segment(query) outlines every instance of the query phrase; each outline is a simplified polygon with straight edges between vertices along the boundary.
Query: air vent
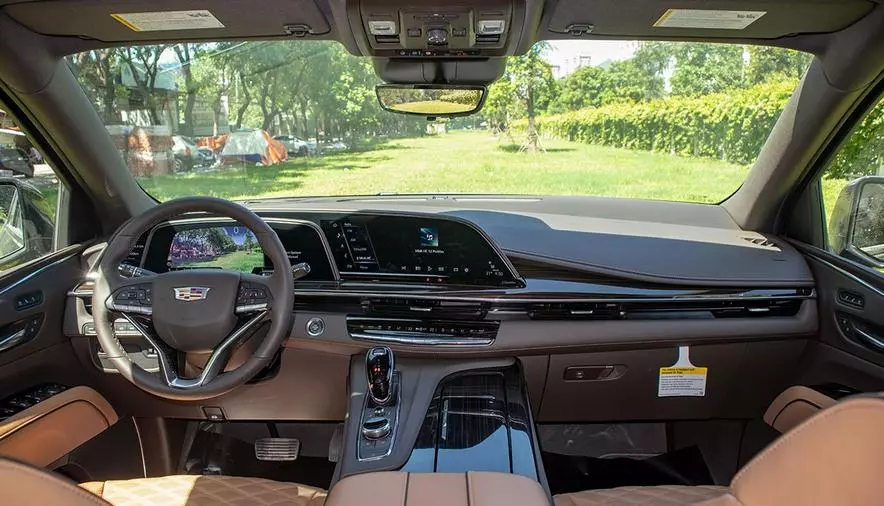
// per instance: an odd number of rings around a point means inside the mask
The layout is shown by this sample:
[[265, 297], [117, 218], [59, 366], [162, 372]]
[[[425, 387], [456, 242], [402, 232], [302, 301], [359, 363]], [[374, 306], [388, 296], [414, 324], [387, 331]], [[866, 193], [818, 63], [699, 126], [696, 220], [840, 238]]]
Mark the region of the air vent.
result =
[[464, 321], [450, 320], [347, 317], [347, 327], [351, 338], [364, 341], [415, 345], [454, 346], [472, 345], [485, 346], [494, 342], [500, 323], [492, 321]]
[[608, 303], [567, 303], [533, 304], [527, 314], [533, 319], [544, 320], [658, 320], [691, 319], [746, 318], [780, 316], [794, 316], [799, 311], [802, 301], [798, 299], [763, 299], [742, 301], [738, 300], [682, 301], [677, 300], [662, 302], [645, 302], [638, 300], [634, 302]]
[[413, 299], [392, 299], [370, 299], [362, 303], [364, 313], [373, 316], [401, 316], [406, 315], [410, 317], [429, 318], [480, 319], [484, 317], [487, 312], [487, 304], [479, 302], [468, 302]]
[[774, 249], [781, 252], [781, 248], [773, 241], [764, 237], [754, 237], [744, 236], [743, 239], [757, 246]]
[[551, 304], [534, 304], [529, 311], [529, 316], [533, 319], [549, 319], [560, 320], [564, 319], [581, 320], [615, 320], [623, 318], [625, 314], [621, 305], [613, 303], [555, 303]]

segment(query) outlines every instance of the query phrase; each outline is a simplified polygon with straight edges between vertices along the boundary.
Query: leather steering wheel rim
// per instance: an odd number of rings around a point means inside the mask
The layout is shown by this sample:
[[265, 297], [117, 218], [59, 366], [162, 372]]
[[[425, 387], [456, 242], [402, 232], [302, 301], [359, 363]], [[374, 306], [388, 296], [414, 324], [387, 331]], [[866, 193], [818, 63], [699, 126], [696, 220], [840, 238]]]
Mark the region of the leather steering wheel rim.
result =
[[[97, 338], [108, 359], [122, 376], [141, 389], [157, 396], [172, 400], [187, 401], [203, 400], [216, 397], [246, 383], [271, 362], [289, 333], [294, 299], [294, 284], [289, 257], [277, 234], [257, 214], [234, 202], [212, 197], [186, 197], [162, 203], [124, 223], [110, 239], [95, 270], [96, 276], [93, 297], [93, 314]], [[211, 380], [184, 388], [169, 383], [161, 356], [161, 374], [150, 373], [131, 360], [114, 334], [112, 318], [119, 313], [112, 297], [119, 289], [138, 283], [153, 282], [170, 273], [158, 274], [144, 278], [126, 278], [119, 273], [119, 266], [142, 235], [161, 223], [187, 213], [205, 213], [230, 218], [252, 231], [265, 254], [273, 264], [273, 274], [269, 276], [241, 275], [241, 279], [256, 281], [267, 287], [272, 299], [261, 322], [256, 315], [255, 321], [262, 324], [269, 318], [270, 324], [265, 337], [252, 356], [236, 369], [226, 372], [219, 372]], [[204, 293], [206, 303], [213, 298]]]

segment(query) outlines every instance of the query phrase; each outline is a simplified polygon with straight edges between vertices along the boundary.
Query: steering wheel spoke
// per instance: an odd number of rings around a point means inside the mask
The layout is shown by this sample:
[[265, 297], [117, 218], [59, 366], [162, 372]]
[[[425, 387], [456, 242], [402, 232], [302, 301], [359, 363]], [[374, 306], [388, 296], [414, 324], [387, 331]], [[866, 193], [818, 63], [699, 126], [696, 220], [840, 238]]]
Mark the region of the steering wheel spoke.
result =
[[143, 321], [143, 317], [122, 312], [122, 316], [133, 325], [136, 329], [157, 351], [158, 361], [161, 375], [166, 384], [171, 387], [181, 389], [191, 389], [201, 387], [216, 378], [224, 369], [236, 344], [246, 337], [268, 318], [269, 310], [257, 311], [227, 337], [214, 349], [198, 377], [190, 378], [183, 377], [179, 372], [180, 352], [172, 348], [156, 336]]
[[178, 371], [179, 367], [179, 356], [178, 352], [169, 346], [161, 339], [157, 337], [150, 327], [148, 323], [144, 321], [145, 316], [140, 314], [134, 315], [126, 311], [120, 311], [121, 316], [128, 321], [156, 351], [160, 373], [167, 384], [171, 386], [175, 379], [179, 377]]

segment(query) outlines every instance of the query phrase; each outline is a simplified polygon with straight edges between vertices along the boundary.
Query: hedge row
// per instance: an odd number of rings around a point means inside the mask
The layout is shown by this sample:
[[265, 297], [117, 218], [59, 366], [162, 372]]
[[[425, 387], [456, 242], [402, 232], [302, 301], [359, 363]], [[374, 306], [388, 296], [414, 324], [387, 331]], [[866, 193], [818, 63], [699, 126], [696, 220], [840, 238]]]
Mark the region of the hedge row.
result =
[[[698, 97], [674, 97], [641, 103], [615, 104], [554, 115], [537, 117], [537, 123], [541, 135], [580, 142], [690, 156], [710, 157], [743, 164], [753, 163], [796, 85], [795, 80], [757, 85], [747, 89]], [[519, 131], [524, 131], [528, 125], [524, 119], [513, 125]]]

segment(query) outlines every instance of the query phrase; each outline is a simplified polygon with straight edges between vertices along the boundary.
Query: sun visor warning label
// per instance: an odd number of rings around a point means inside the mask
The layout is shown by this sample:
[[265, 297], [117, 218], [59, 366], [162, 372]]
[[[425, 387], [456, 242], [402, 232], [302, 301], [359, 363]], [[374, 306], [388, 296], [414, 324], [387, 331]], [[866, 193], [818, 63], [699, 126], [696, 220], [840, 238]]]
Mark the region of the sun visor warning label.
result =
[[746, 11], [724, 10], [694, 9], [669, 9], [652, 25], [656, 27], [679, 28], [739, 30], [744, 29], [765, 15], [767, 11]]
[[133, 13], [116, 13], [110, 14], [113, 18], [134, 31], [164, 31], [185, 30], [226, 28], [209, 10], [188, 10], [186, 11], [168, 11]]
[[667, 367], [661, 367], [659, 371], [658, 392], [658, 397], [705, 397], [708, 368], [704, 367], [696, 367], [689, 360], [689, 347], [683, 345], [679, 350], [679, 358], [674, 365]]

